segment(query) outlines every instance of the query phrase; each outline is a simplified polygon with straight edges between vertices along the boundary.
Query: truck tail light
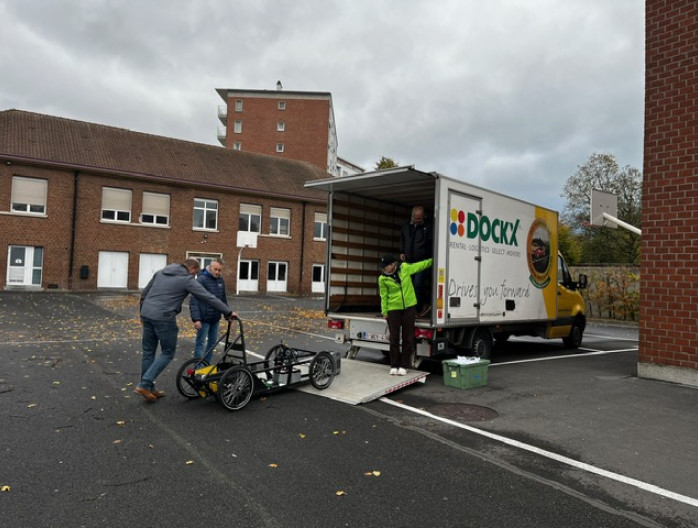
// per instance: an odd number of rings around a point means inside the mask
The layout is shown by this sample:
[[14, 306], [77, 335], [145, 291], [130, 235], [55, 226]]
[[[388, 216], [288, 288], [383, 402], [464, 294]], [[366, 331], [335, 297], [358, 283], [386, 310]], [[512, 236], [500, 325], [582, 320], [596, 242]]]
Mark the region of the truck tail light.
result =
[[328, 320], [328, 328], [332, 329], [336, 329], [340, 330], [344, 328], [344, 321], [342, 320]]
[[427, 339], [432, 339], [434, 334], [434, 333], [432, 329], [426, 329], [418, 328], [416, 329], [415, 330], [415, 338], [422, 339], [426, 338]]

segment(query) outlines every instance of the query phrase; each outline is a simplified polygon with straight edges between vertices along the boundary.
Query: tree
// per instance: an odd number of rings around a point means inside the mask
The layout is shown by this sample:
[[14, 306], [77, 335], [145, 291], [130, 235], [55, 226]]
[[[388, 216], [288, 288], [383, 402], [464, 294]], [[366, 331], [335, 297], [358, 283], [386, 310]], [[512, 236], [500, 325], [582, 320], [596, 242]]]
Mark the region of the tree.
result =
[[573, 266], [578, 264], [582, 261], [583, 253], [583, 248], [578, 238], [572, 232], [569, 226], [560, 223], [558, 230], [558, 249], [565, 258], [568, 265]]
[[562, 196], [566, 198], [567, 202], [562, 216], [565, 223], [570, 226], [581, 242], [583, 249], [583, 261], [589, 263], [619, 263], [638, 264], [640, 254], [640, 236], [622, 228], [597, 228], [589, 226], [591, 190], [595, 188], [616, 194], [618, 201], [618, 219], [640, 228], [641, 218], [642, 175], [639, 170], [630, 166], [620, 167], [612, 154], [594, 153], [566, 182]]
[[385, 156], [381, 156], [380, 160], [375, 164], [375, 169], [377, 170], [397, 167], [399, 166], [397, 162], [396, 162], [391, 158], [386, 158]]

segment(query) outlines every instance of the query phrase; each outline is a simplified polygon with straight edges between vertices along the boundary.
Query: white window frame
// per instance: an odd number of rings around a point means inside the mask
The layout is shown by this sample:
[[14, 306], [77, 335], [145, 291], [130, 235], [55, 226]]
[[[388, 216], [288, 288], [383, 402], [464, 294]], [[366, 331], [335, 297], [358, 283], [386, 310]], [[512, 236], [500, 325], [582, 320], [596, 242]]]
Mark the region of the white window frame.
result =
[[238, 134], [242, 133], [242, 121], [240, 120], [236, 120], [234, 123], [234, 133]]
[[[193, 219], [193, 230], [212, 231], [218, 231], [218, 200], [203, 198], [194, 198]], [[209, 214], [209, 213], [214, 212], [214, 227], [207, 227]], [[202, 225], [196, 225], [196, 212], [201, 211], [203, 215], [202, 218]]]
[[243, 110], [243, 100], [239, 99], [238, 98], [235, 102], [235, 112], [242, 112]]
[[13, 176], [12, 180], [11, 199], [11, 212], [31, 215], [46, 216], [47, 194], [48, 180], [39, 178], [33, 178], [18, 176]]
[[277, 122], [277, 131], [282, 132], [286, 131], [285, 130], [285, 123], [284, 121], [281, 121]]
[[276, 152], [279, 153], [283, 153], [284, 151], [284, 144], [282, 143], [277, 143], [276, 146]]
[[131, 219], [132, 199], [132, 190], [128, 189], [103, 186], [102, 192], [101, 221], [112, 223], [130, 223]]
[[270, 207], [270, 235], [278, 237], [283, 237], [290, 238], [291, 230], [290, 222], [291, 220], [291, 209]]
[[[313, 236], [315, 241], [327, 241], [327, 231], [328, 227], [327, 220], [327, 213], [315, 213], [314, 222], [314, 231]], [[318, 226], [320, 231], [319, 236], [318, 236], [317, 232]]]
[[170, 195], [167, 194], [148, 192], [144, 190], [142, 200], [142, 211], [140, 219], [141, 224], [144, 224], [163, 227], [169, 227], [170, 211]]
[[207, 253], [191, 252], [187, 252], [187, 259], [194, 259], [198, 261], [200, 265], [201, 270], [203, 270], [209, 265], [213, 262], [217, 260], [222, 260], [222, 253]]
[[[259, 289], [259, 260], [245, 259], [239, 261], [237, 275], [237, 287], [238, 291], [248, 291], [257, 292]], [[246, 269], [247, 275], [243, 277], [242, 274], [243, 269]]]
[[277, 109], [280, 110], [285, 110], [286, 108], [286, 101], [278, 101], [277, 104]]
[[[240, 204], [239, 225], [239, 231], [252, 232], [261, 233], [261, 225], [262, 207], [258, 205], [246, 204]], [[255, 219], [257, 224], [257, 229], [253, 229], [254, 221]], [[247, 225], [243, 225], [243, 220], [244, 222]]]
[[[282, 293], [287, 291], [288, 287], [288, 263], [284, 261], [269, 261], [267, 265], [267, 292], [273, 292]], [[283, 275], [283, 278], [279, 278], [279, 275]]]
[[242, 149], [242, 143], [240, 142], [234, 142], [233, 145], [233, 150], [241, 151]]

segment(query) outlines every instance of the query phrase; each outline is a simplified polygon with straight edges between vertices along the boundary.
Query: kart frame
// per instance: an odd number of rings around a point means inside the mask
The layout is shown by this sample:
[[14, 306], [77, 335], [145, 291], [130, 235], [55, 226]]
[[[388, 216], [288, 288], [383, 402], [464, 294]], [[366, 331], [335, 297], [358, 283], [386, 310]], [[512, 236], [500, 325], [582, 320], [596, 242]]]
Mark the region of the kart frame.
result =
[[[176, 383], [178, 391], [185, 397], [191, 399], [215, 396], [227, 410], [234, 411], [240, 410], [248, 404], [252, 397], [270, 393], [304, 383], [310, 382], [318, 390], [328, 388], [339, 371], [339, 366], [333, 355], [327, 351], [316, 352], [290, 347], [282, 342], [272, 347], [265, 355], [265, 360], [250, 362], [246, 347], [242, 320], [238, 317], [232, 317], [228, 322], [226, 331], [210, 349], [214, 350], [220, 343], [224, 343], [223, 354], [215, 364], [210, 364], [202, 358], [192, 358], [183, 363], [177, 372]], [[231, 337], [232, 326], [236, 326], [235, 336]]]

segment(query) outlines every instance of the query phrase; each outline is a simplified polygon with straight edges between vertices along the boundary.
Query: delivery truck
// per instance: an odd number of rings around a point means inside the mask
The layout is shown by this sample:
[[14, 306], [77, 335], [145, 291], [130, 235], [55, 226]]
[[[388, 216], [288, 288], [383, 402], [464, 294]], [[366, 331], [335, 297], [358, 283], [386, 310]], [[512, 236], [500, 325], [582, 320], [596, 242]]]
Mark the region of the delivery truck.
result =
[[431, 268], [429, 292], [432, 310], [416, 320], [414, 366], [426, 358], [440, 358], [455, 354], [490, 358], [495, 342], [504, 342], [511, 336], [536, 336], [547, 339], [561, 339], [567, 348], [580, 346], [585, 328], [585, 305], [579, 290], [586, 287], [587, 277], [581, 274], [575, 282], [558, 248], [558, 215], [555, 211], [432, 172], [423, 172], [411, 166], [387, 169], [354, 175], [306, 182], [306, 187], [328, 191], [328, 227], [325, 296], [325, 310], [330, 327], [338, 330], [337, 341], [349, 343], [348, 358], [354, 358], [362, 348], [389, 351], [388, 325], [381, 315], [378, 285], [380, 255], [402, 253], [400, 232], [415, 205], [423, 206], [433, 226], [433, 264]]

